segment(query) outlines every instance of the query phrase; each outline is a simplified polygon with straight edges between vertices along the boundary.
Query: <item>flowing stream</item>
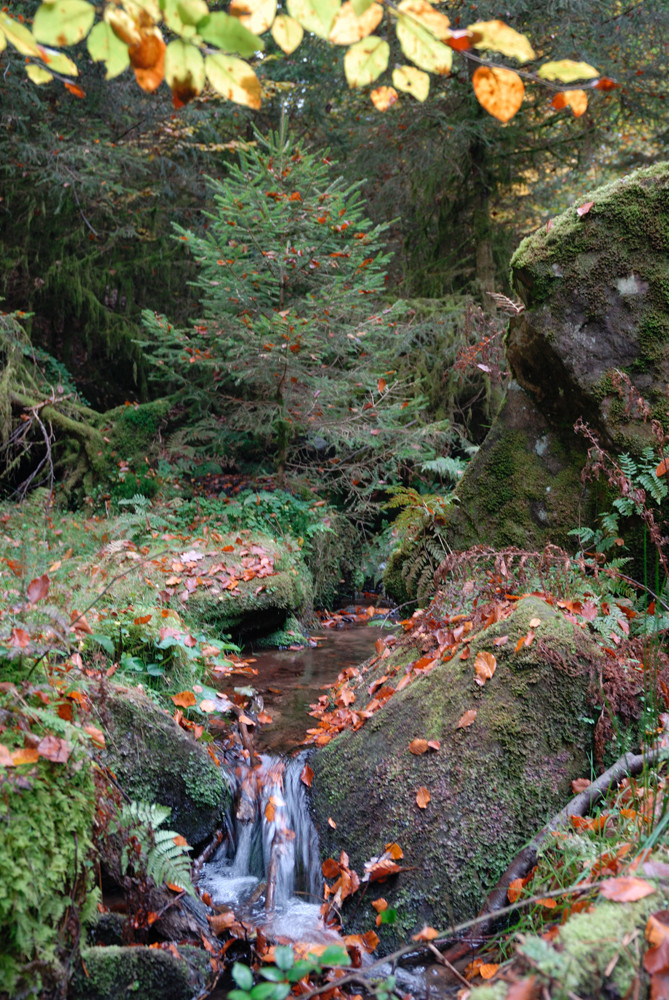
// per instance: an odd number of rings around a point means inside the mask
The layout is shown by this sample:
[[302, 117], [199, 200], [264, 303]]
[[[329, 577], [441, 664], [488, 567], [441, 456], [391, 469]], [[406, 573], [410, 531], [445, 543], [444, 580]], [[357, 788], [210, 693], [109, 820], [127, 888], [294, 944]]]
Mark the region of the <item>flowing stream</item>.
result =
[[262, 652], [256, 655], [257, 676], [253, 682], [274, 722], [262, 727], [258, 742], [263, 753], [260, 764], [253, 767], [239, 760], [228, 763], [234, 776], [234, 812], [229, 818], [227, 836], [213, 859], [204, 866], [199, 884], [208, 892], [214, 904], [231, 906], [238, 918], [263, 927], [267, 935], [297, 941], [322, 942], [338, 940], [336, 932], [324, 927], [320, 914], [323, 887], [317, 834], [310, 817], [306, 789], [301, 779], [306, 753], [292, 757], [283, 755], [301, 743], [310, 724], [309, 707], [346, 666], [357, 665], [372, 654], [379, 630], [365, 626], [355, 626], [333, 631], [318, 648]]

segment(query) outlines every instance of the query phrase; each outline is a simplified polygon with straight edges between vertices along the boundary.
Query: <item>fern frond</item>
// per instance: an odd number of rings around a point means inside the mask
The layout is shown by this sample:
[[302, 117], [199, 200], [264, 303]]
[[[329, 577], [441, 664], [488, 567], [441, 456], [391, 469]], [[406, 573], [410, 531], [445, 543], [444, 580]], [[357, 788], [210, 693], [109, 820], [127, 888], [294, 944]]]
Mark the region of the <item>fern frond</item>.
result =
[[[143, 863], [144, 874], [158, 885], [166, 883], [177, 886], [195, 898], [196, 894], [191, 880], [189, 852], [193, 848], [183, 842], [183, 838], [173, 830], [159, 829], [171, 814], [171, 809], [156, 803], [138, 802], [134, 801], [124, 805], [119, 818], [119, 826], [132, 834], [139, 843], [141, 850], [140, 863]], [[127, 849], [124, 847], [122, 854], [122, 864], [124, 871], [128, 865]]]

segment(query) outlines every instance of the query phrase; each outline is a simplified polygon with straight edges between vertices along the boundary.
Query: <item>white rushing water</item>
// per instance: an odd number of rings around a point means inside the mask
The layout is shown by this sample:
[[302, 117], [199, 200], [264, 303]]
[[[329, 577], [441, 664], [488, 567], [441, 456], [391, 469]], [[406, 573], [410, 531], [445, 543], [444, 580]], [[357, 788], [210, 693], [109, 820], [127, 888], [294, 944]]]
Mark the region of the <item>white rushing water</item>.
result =
[[268, 934], [298, 941], [325, 941], [338, 939], [336, 932], [324, 927], [320, 916], [323, 882], [320, 865], [317, 834], [309, 814], [305, 787], [300, 777], [304, 766], [304, 758], [283, 759], [264, 755], [259, 766], [240, 765], [236, 812], [231, 819], [229, 835], [212, 860], [203, 869], [199, 885], [208, 892], [216, 905], [227, 904], [234, 910], [237, 918], [263, 927]]

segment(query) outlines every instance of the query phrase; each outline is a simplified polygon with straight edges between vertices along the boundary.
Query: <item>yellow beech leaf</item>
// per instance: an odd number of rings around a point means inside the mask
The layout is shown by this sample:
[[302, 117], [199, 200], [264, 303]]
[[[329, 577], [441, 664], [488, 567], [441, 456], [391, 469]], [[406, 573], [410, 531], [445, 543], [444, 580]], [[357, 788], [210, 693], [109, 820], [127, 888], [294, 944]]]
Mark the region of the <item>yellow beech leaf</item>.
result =
[[78, 76], [78, 69], [75, 63], [67, 56], [63, 53], [43, 46], [39, 46], [42, 60], [51, 71], [57, 73], [70, 76]]
[[274, 21], [271, 32], [275, 42], [286, 54], [290, 54], [298, 48], [303, 38], [304, 31], [301, 25], [291, 17], [285, 14], [279, 14]]
[[118, 39], [128, 46], [133, 46], [139, 43], [141, 38], [141, 34], [138, 21], [134, 18], [126, 11], [122, 9], [106, 5], [104, 13], [104, 20], [110, 27]]
[[36, 40], [50, 45], [65, 46], [75, 45], [87, 35], [94, 23], [96, 14], [95, 7], [86, 0], [55, 0], [55, 2], [42, 3], [35, 13], [33, 24], [33, 35]]
[[374, 105], [379, 111], [383, 112], [389, 109], [398, 99], [397, 91], [393, 87], [387, 86], [382, 86], [371, 91], [370, 97]]
[[180, 39], [175, 39], [168, 44], [165, 55], [164, 73], [165, 79], [172, 92], [175, 107], [181, 107], [200, 94], [205, 85], [205, 71], [204, 60], [200, 51], [193, 45]]
[[570, 107], [575, 117], [579, 117], [583, 115], [587, 109], [588, 105], [588, 96], [584, 90], [577, 89], [558, 92], [560, 93], [555, 94], [551, 103], [555, 109], [560, 110], [566, 107]]
[[252, 68], [245, 62], [237, 58], [219, 53], [206, 56], [205, 67], [207, 76], [214, 89], [230, 100], [257, 110], [261, 105], [261, 88], [260, 83]]
[[99, 21], [93, 28], [87, 38], [87, 47], [92, 60], [104, 62], [106, 69], [105, 78], [109, 80], [121, 74], [128, 67], [130, 62], [127, 45], [115, 34], [110, 24], [104, 21]]
[[402, 66], [393, 70], [393, 86], [399, 90], [410, 94], [418, 100], [422, 102], [426, 99], [429, 93], [430, 83], [430, 78], [428, 74], [414, 67], [408, 66]]
[[0, 53], [2, 53], [6, 47], [7, 42], [6, 41], [5, 35], [3, 33], [1, 29], [0, 32]]
[[599, 76], [599, 71], [589, 64], [566, 59], [565, 60], [547, 62], [538, 69], [538, 76], [544, 79], [552, 81], [556, 80], [565, 83], [571, 83], [578, 80], [589, 79], [595, 78]]
[[40, 57], [40, 52], [36, 41], [28, 28], [11, 18], [5, 12], [0, 12], [0, 31], [8, 42], [22, 55]]
[[447, 16], [435, 10], [431, 3], [426, 0], [401, 0], [398, 9], [417, 21], [430, 31], [432, 35], [441, 40], [446, 40], [451, 34], [449, 28], [450, 22]]
[[514, 72], [501, 67], [479, 66], [472, 76], [472, 83], [476, 97], [485, 110], [502, 122], [507, 122], [514, 116], [522, 104], [524, 93], [524, 86], [520, 76]]
[[534, 59], [536, 55], [527, 37], [510, 27], [500, 20], [495, 20], [484, 22], [478, 22], [468, 26], [468, 31], [475, 35], [474, 47], [483, 50], [491, 50], [522, 63]]
[[52, 74], [44, 67], [34, 63], [29, 63], [26, 67], [26, 72], [30, 80], [37, 85], [45, 84], [51, 82], [54, 78]]
[[304, 29], [312, 32], [322, 38], [327, 39], [329, 35], [335, 18], [341, 6], [340, 0], [287, 0], [287, 8], [289, 15], [299, 22]]
[[387, 67], [390, 53], [390, 47], [386, 41], [377, 36], [370, 36], [351, 46], [347, 51], [344, 58], [345, 74], [350, 87], [357, 87], [364, 86], [376, 80]]
[[272, 26], [276, 13], [276, 0], [232, 0], [228, 9], [229, 14], [238, 18], [247, 29], [256, 34], [261, 34]]
[[399, 13], [397, 27], [397, 36], [403, 51], [407, 58], [418, 65], [422, 70], [448, 76], [452, 67], [453, 50], [434, 37], [432, 33], [422, 24], [417, 22], [414, 17]]
[[341, 7], [334, 20], [328, 41], [341, 45], [350, 45], [366, 37], [373, 32], [383, 18], [383, 7], [375, 1], [359, 18], [355, 13], [351, 0], [347, 0]]

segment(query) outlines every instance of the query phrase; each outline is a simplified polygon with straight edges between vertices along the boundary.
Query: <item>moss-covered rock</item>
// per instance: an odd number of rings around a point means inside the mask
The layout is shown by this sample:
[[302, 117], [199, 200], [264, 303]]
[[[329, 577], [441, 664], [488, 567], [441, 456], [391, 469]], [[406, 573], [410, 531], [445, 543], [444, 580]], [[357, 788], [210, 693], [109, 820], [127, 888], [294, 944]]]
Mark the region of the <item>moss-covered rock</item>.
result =
[[81, 959], [69, 991], [70, 1000], [125, 1000], [133, 996], [146, 1000], [188, 1000], [200, 994], [210, 977], [209, 959], [205, 951], [184, 945], [178, 949], [178, 957], [170, 951], [145, 947], [122, 947], [113, 945], [106, 947], [90, 947], [82, 949]]
[[[586, 692], [592, 671], [602, 653], [579, 629], [536, 597], [520, 600], [511, 617], [491, 626], [471, 641], [469, 657], [446, 662], [397, 693], [357, 732], [346, 731], [314, 755], [313, 805], [324, 857], [344, 849], [359, 872], [366, 860], [382, 852], [386, 843], [394, 840], [403, 848], [406, 871], [390, 879], [379, 891], [398, 911], [398, 923], [382, 929], [382, 948], [389, 950], [426, 922], [438, 928], [472, 916], [526, 838], [569, 799], [571, 779], [588, 772], [592, 738], [587, 716]], [[482, 688], [475, 683], [474, 663], [478, 650], [493, 651], [498, 663], [494, 676]], [[410, 754], [408, 744], [416, 737], [440, 740], [441, 750], [420, 756]], [[355, 928], [368, 928], [375, 914], [364, 904], [351, 922]], [[516, 642], [530, 630], [529, 621], [538, 617], [535, 642], [515, 653]], [[432, 799], [424, 811], [415, 804], [418, 787], [427, 786]], [[476, 708], [475, 722], [467, 728], [456, 728], [464, 712]], [[378, 668], [391, 675], [392, 655]], [[494, 638], [508, 635], [507, 644], [495, 648]]]
[[106, 747], [102, 757], [112, 770], [124, 791], [135, 801], [156, 802], [171, 808], [170, 826], [185, 837], [192, 846], [201, 843], [215, 831], [230, 800], [230, 794], [221, 772], [205, 749], [177, 725], [172, 718], [137, 689], [118, 689], [107, 703]]
[[530, 395], [553, 428], [569, 432], [578, 416], [594, 424], [605, 443], [637, 451], [649, 441], [649, 427], [615, 390], [613, 377], [617, 371], [625, 372], [662, 419], [666, 420], [666, 386], [669, 373], [669, 163], [642, 169], [582, 197], [582, 203], [593, 202], [588, 211], [580, 216], [575, 205], [553, 221], [551, 229], [542, 228], [521, 243], [511, 262], [512, 283], [525, 304], [525, 311], [512, 320], [507, 340], [507, 355], [517, 381]]

